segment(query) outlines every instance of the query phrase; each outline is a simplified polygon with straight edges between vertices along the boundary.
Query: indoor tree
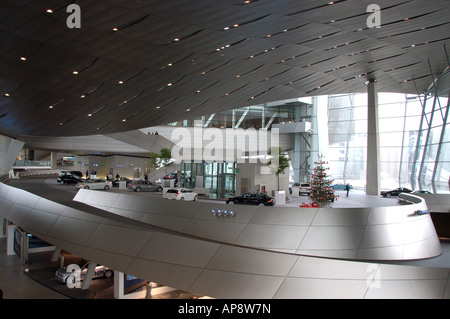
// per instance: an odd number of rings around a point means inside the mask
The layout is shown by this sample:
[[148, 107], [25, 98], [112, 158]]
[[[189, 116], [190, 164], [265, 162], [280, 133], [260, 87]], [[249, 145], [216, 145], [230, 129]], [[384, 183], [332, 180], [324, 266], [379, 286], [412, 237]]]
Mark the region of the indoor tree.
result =
[[324, 161], [324, 155], [319, 155], [318, 161], [313, 164], [315, 164], [314, 171], [311, 177], [311, 191], [309, 197], [313, 202], [317, 202], [320, 207], [327, 206], [329, 202], [333, 202], [336, 198], [334, 192], [334, 188], [330, 186], [333, 181], [326, 173], [329, 168], [324, 166], [329, 163]]
[[267, 163], [273, 167], [274, 173], [277, 177], [277, 190], [280, 190], [280, 186], [279, 179], [280, 174], [284, 174], [286, 169], [289, 167], [289, 159], [286, 154], [282, 152], [281, 148], [277, 147], [273, 147], [271, 150], [269, 155], [271, 155], [272, 159]]

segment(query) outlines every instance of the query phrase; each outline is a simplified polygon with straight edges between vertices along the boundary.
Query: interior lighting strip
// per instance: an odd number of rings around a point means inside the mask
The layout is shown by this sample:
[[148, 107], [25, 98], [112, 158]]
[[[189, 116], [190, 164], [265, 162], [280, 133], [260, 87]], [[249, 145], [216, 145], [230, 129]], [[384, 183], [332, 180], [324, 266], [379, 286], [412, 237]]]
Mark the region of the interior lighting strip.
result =
[[139, 23], [146, 19], [151, 14], [147, 14], [142, 17], [138, 18], [120, 26], [112, 28], [111, 32], [117, 32]]
[[305, 92], [307, 94], [311, 93], [328, 85], [337, 80], [333, 80], [331, 81], [326, 83], [322, 85], [320, 85], [316, 87], [309, 91]]
[[220, 47], [215, 49], [214, 52], [219, 52], [229, 48], [233, 46], [235, 46], [245, 41], [251, 39], [247, 37], [247, 38], [242, 39], [233, 43], [224, 45]]
[[84, 98], [91, 94], [92, 94], [101, 88], [104, 84], [105, 83], [101, 83], [100, 85], [93, 89], [81, 95], [80, 98]]
[[165, 46], [185, 40], [196, 35], [204, 30], [204, 28], [197, 30], [192, 33], [182, 37], [176, 37], [172, 39], [172, 40], [165, 44], [163, 45]]
[[307, 40], [297, 43], [297, 45], [300, 45], [308, 43], [322, 39], [332, 36], [341, 32], [342, 31], [337, 31], [329, 34], [324, 35], [320, 35], [320, 36]]
[[307, 9], [302, 10], [287, 14], [287, 16], [291, 16], [307, 12], [315, 10], [322, 8], [327, 7], [330, 5], [332, 5], [343, 2], [348, 1], [346, 0], [339, 0], [335, 1], [329, 1], [328, 3], [314, 7]]
[[80, 69], [76, 69], [73, 71], [71, 72], [75, 75], [77, 75], [81, 72], [84, 71], [95, 64], [99, 59], [99, 57], [96, 57], [93, 61], [82, 68]]
[[139, 76], [141, 74], [147, 69], [145, 68], [143, 68], [143, 69], [134, 75], [124, 80], [120, 80], [116, 83], [121, 84], [123, 84], [128, 81], [129, 81], [134, 78]]
[[[383, 27], [395, 24], [407, 22], [411, 20], [417, 19], [434, 13], [438, 11], [439, 10], [435, 10], [430, 12], [425, 13], [415, 16], [411, 17], [407, 17], [400, 20], [396, 20], [391, 22], [383, 23]], [[356, 30], [352, 31], [354, 32], [358, 32], [372, 29], [368, 27], [364, 27], [366, 28], [360, 28]], [[382, 8], [381, 10], [383, 10]]]
[[231, 26], [224, 27], [221, 31], [228, 31], [234, 28], [236, 28], [253, 23], [263, 19], [271, 15], [272, 14], [267, 14], [262, 16], [261, 16], [257, 18], [252, 19], [241, 23], [238, 23], [234, 24]]

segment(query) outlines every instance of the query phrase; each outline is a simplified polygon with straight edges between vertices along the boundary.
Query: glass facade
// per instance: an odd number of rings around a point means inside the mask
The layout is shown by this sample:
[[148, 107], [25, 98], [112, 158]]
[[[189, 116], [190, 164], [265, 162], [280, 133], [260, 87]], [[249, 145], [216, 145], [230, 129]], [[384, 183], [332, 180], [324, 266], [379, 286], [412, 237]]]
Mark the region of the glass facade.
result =
[[[450, 125], [448, 120], [450, 85], [450, 70], [435, 79], [435, 85], [426, 93], [416, 95], [378, 92], [379, 139], [380, 145], [380, 183], [382, 189], [391, 189], [399, 187], [406, 187], [413, 190], [422, 189], [437, 193], [449, 193], [450, 179]], [[201, 120], [204, 127], [235, 128], [258, 128], [270, 129], [272, 124], [294, 121], [302, 119], [318, 124], [317, 117], [324, 117], [328, 125], [327, 130], [322, 133], [314, 126], [313, 140], [322, 141], [328, 139], [328, 145], [320, 148], [320, 152], [326, 156], [332, 177], [336, 183], [350, 183], [354, 188], [365, 189], [366, 183], [367, 141], [367, 93], [324, 96], [320, 100], [312, 98], [310, 103], [297, 99], [281, 101], [259, 105], [203, 116]], [[197, 176], [203, 176], [204, 187], [212, 189], [214, 193], [222, 195], [235, 190], [235, 176], [233, 163], [183, 163], [183, 171], [186, 187], [194, 187]], [[170, 125], [192, 125], [194, 120], [187, 120]], [[314, 109], [320, 107], [320, 112], [311, 112], [311, 104]], [[314, 161], [314, 155], [309, 161]]]
[[299, 99], [292, 99], [262, 104], [205, 115], [200, 118], [195, 118], [168, 124], [171, 126], [181, 126], [194, 127], [194, 121], [201, 121], [203, 127], [228, 128], [241, 128], [270, 129], [272, 124], [294, 121], [300, 118], [307, 119], [311, 117], [310, 109], [304, 107], [306, 104], [299, 101]]
[[220, 162], [221, 163], [215, 162], [210, 163], [204, 162], [200, 163], [190, 162], [182, 162], [181, 167], [181, 186], [188, 188], [195, 188], [196, 186], [202, 188], [207, 188], [212, 197], [223, 198], [235, 193], [236, 185], [236, 163]]
[[[450, 136], [448, 119], [450, 76], [448, 72], [441, 76], [434, 87], [427, 94], [411, 95], [379, 92], [378, 96], [380, 156], [380, 174], [381, 188], [386, 189], [396, 188], [401, 186], [413, 189], [423, 189], [435, 192], [448, 192], [450, 179]], [[328, 96], [329, 149], [328, 156], [331, 173], [336, 182], [349, 183], [358, 188], [364, 188], [366, 183], [367, 123], [367, 93]]]

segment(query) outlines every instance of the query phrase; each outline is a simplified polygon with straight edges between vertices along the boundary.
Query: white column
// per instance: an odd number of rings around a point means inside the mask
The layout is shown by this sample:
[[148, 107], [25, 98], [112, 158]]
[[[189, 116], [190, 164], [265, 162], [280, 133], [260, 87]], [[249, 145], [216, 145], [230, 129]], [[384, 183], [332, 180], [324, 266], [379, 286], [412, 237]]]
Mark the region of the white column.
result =
[[56, 262], [58, 259], [61, 252], [61, 248], [55, 247], [54, 251], [52, 255], [51, 260], [52, 262]]
[[51, 170], [56, 170], [57, 168], [57, 153], [55, 152], [51, 152], [51, 157], [50, 155], [51, 163]]
[[14, 248], [14, 236], [15, 228], [18, 226], [11, 224], [7, 226], [6, 248], [6, 251], [8, 256], [13, 255], [15, 255]]
[[95, 269], [97, 265], [96, 263], [92, 262], [90, 262], [84, 278], [83, 281], [81, 289], [84, 290], [88, 289], [92, 280], [93, 276], [95, 273]]
[[380, 162], [380, 149], [379, 140], [378, 117], [378, 106], [377, 83], [371, 80], [368, 85], [368, 120], [367, 143], [367, 158], [366, 181], [366, 195], [378, 195], [380, 190], [380, 174], [379, 170]]

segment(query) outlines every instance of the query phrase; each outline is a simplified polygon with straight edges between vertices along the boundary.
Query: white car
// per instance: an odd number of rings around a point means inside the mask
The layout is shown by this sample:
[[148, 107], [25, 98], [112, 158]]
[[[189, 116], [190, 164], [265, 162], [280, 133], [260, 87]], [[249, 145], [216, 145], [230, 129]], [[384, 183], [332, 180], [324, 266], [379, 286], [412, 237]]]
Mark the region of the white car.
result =
[[112, 186], [112, 182], [107, 181], [103, 179], [90, 179], [88, 180], [77, 184], [76, 187], [80, 189], [102, 189], [107, 190], [111, 188]]
[[165, 198], [169, 199], [182, 200], [193, 201], [197, 201], [198, 199], [198, 194], [189, 189], [183, 188], [179, 189], [171, 188], [173, 189], [168, 189], [164, 196]]

